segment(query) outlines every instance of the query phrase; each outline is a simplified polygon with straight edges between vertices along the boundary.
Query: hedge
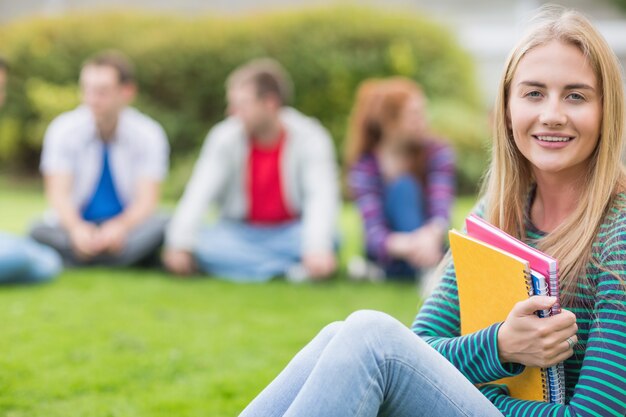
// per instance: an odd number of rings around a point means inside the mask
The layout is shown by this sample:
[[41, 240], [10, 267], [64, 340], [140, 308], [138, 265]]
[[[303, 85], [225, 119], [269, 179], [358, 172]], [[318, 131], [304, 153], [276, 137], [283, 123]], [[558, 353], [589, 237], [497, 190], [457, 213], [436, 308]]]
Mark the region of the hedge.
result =
[[296, 90], [294, 106], [315, 117], [329, 128], [339, 151], [344, 138], [347, 119], [357, 85], [364, 79], [374, 76], [404, 75], [420, 82], [430, 100], [434, 129], [451, 139], [460, 155], [460, 184], [462, 190], [473, 190], [484, 166], [484, 142], [487, 136], [486, 119], [475, 84], [473, 63], [447, 29], [419, 15], [353, 7], [334, 7], [244, 16], [208, 16], [191, 18], [150, 14], [113, 12], [71, 15], [58, 18], [33, 18], [15, 22], [0, 28], [0, 53], [6, 56], [11, 65], [8, 104], [0, 116], [0, 162], [15, 169], [36, 170], [44, 130], [52, 118], [78, 104], [77, 80], [81, 64], [91, 54], [104, 48], [117, 48], [129, 55], [136, 65], [140, 93], [135, 105], [163, 124], [172, 145], [173, 172], [168, 184], [169, 194], [178, 195], [187, 178], [197, 151], [209, 128], [224, 116], [224, 80], [232, 69], [254, 57], [271, 56], [283, 63], [293, 77]]

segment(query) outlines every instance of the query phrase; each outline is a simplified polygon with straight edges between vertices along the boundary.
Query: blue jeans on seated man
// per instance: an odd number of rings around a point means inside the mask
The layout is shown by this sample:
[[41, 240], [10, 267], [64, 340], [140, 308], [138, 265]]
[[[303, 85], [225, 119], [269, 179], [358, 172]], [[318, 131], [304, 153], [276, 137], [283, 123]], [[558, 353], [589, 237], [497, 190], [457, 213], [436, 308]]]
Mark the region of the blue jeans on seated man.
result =
[[[394, 232], [411, 232], [419, 228], [424, 224], [426, 219], [424, 205], [424, 197], [421, 184], [414, 176], [406, 174], [399, 177], [386, 185], [383, 204], [385, 217], [389, 228]], [[396, 278], [413, 280], [419, 272], [406, 261], [395, 259], [382, 266], [388, 278]]]
[[278, 376], [256, 397], [239, 417], [376, 417], [454, 417], [459, 416], [504, 417], [494, 405], [459, 371], [446, 359], [399, 321], [383, 313], [372, 311], [359, 311], [349, 316], [344, 322], [333, 323], [324, 328], [313, 340], [298, 353]]
[[201, 271], [226, 280], [241, 282], [265, 282], [276, 276], [283, 275], [288, 269], [301, 261], [301, 239], [302, 229], [300, 221], [294, 221], [275, 226], [252, 225], [242, 221], [228, 220], [223, 219], [211, 226], [207, 227], [202, 230], [194, 252], [195, 259]]
[[53, 249], [38, 243], [31, 239], [14, 236], [4, 233], [0, 233], [0, 283], [33, 283], [50, 281], [62, 271], [62, 261], [60, 255]]

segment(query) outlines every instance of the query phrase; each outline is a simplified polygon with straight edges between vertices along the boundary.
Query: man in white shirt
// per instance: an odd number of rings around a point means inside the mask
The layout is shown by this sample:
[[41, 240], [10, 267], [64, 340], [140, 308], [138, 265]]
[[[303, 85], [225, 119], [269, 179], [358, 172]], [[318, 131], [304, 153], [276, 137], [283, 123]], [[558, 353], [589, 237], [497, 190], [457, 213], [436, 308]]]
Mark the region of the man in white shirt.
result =
[[[49, 281], [56, 277], [60, 272], [62, 268], [61, 258], [56, 251], [29, 238], [18, 237], [11, 234], [0, 232], [0, 283], [32, 283]], [[0, 108], [2, 108], [5, 102], [8, 73], [8, 64], [0, 57]]]
[[30, 234], [40, 242], [51, 246], [59, 251], [67, 265], [87, 265], [98, 264], [123, 266], [136, 264], [153, 255], [162, 242], [166, 218], [155, 213], [160, 196], [160, 185], [168, 170], [169, 145], [162, 127], [152, 119], [129, 106], [136, 94], [133, 67], [126, 57], [116, 51], [107, 51], [94, 56], [85, 63], [80, 73], [80, 83], [83, 105], [59, 116], [48, 127], [44, 140], [40, 168], [44, 176], [46, 194], [52, 210], [44, 220], [34, 226]]
[[[167, 230], [166, 245], [163, 260], [169, 270], [180, 275], [189, 274], [196, 269], [220, 278], [239, 281], [265, 281], [281, 274], [295, 280], [328, 278], [336, 269], [334, 246], [339, 198], [336, 161], [332, 141], [326, 129], [316, 120], [286, 106], [290, 95], [290, 81], [288, 75], [276, 61], [266, 59], [252, 61], [235, 70], [227, 82], [228, 118], [215, 126], [208, 134], [191, 178]], [[211, 206], [219, 210], [220, 220], [209, 227], [202, 227], [203, 216]]]

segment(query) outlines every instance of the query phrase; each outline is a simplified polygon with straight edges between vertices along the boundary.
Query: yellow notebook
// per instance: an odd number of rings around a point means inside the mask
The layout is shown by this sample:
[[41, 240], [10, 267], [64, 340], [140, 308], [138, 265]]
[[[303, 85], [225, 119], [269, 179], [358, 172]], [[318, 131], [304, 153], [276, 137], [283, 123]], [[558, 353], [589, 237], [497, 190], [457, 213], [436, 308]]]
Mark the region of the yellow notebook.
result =
[[[456, 273], [460, 311], [461, 334], [466, 335], [485, 328], [495, 323], [504, 321], [515, 304], [529, 297], [532, 292], [529, 263], [525, 260], [509, 253], [455, 231], [449, 231], [450, 246]], [[494, 382], [508, 385], [511, 396], [519, 399], [541, 401], [549, 401], [549, 396], [546, 371], [540, 368], [526, 367], [522, 374]]]

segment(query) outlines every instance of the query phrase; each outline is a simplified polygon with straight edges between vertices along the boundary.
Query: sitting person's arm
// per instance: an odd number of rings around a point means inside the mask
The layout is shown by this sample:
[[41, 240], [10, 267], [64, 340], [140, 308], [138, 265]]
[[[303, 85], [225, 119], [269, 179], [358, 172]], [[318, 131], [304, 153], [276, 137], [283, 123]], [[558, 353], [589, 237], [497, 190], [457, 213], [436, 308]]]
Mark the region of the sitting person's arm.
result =
[[391, 236], [387, 243], [390, 253], [400, 253], [402, 258], [407, 259], [410, 263], [418, 267], [427, 267], [434, 266], [441, 259], [443, 244], [448, 227], [455, 196], [456, 181], [455, 166], [455, 155], [453, 149], [448, 144], [438, 141], [432, 141], [427, 146], [427, 171], [425, 189], [428, 221], [421, 227], [408, 235], [398, 234]]
[[455, 271], [452, 261], [449, 262], [438, 286], [421, 308], [412, 327], [413, 331], [445, 357], [474, 384], [490, 382], [505, 377], [515, 375], [523, 370], [523, 366], [504, 366], [500, 360], [498, 352], [497, 336], [501, 323], [496, 323], [486, 328], [464, 336], [460, 336], [460, 312], [458, 302], [458, 296]]
[[72, 174], [59, 172], [55, 173], [46, 174], [44, 178], [46, 196], [50, 205], [57, 214], [61, 225], [67, 232], [71, 241], [74, 250], [79, 257], [85, 258], [89, 258], [94, 256], [101, 252], [102, 248], [97, 239], [97, 226], [83, 220], [71, 197], [72, 183], [73, 181]]
[[208, 207], [216, 200], [218, 195], [226, 183], [230, 170], [228, 157], [231, 137], [232, 124], [228, 120], [219, 124], [210, 131], [206, 138], [195, 165], [192, 175], [178, 204], [166, 231], [165, 248], [162, 258], [165, 267], [171, 272], [178, 275], [188, 275], [195, 271], [195, 264], [193, 256], [194, 247], [196, 243], [196, 234]]
[[41, 171], [44, 177], [45, 192], [48, 203], [56, 214], [61, 226], [68, 234], [75, 254], [81, 258], [88, 259], [98, 254], [102, 250], [96, 239], [96, 226], [84, 220], [73, 197], [74, 181], [75, 183], [74, 162], [80, 155], [80, 148], [75, 140], [69, 140], [76, 137], [76, 133], [73, 129], [73, 123], [74, 113], [62, 115], [55, 119], [47, 129], [44, 139], [41, 157]]
[[[540, 415], [571, 416], [626, 415], [626, 368], [624, 364], [626, 356], [626, 322], [623, 318], [626, 314], [626, 292], [623, 254], [626, 250], [626, 239], [623, 232], [626, 221], [623, 216], [616, 216], [619, 220], [604, 228], [602, 235], [603, 242], [597, 247], [602, 249], [597, 257], [598, 266], [589, 269], [587, 274], [590, 284], [588, 288], [594, 291], [594, 302], [588, 308], [580, 307], [571, 310], [589, 314], [592, 320], [582, 320], [579, 335], [588, 335], [586, 342], [575, 345], [573, 361], [582, 363], [575, 387], [567, 404], [561, 405], [520, 400], [510, 397], [501, 385], [490, 384], [482, 387], [480, 391], [502, 410], [515, 410], [522, 413], [532, 410]], [[528, 351], [524, 339], [519, 337], [526, 331], [523, 327], [508, 330], [503, 323], [498, 339], [501, 353], [506, 358], [528, 364], [533, 360], [521, 355], [524, 351]], [[566, 319], [574, 314], [564, 309], [562, 313], [549, 319]], [[548, 327], [541, 331], [558, 341], [559, 335]], [[579, 286], [576, 296], [589, 298], [586, 288]], [[519, 326], [526, 325], [521, 321], [516, 321]], [[547, 363], [563, 359], [557, 357]], [[572, 337], [573, 342], [577, 342], [577, 337]]]
[[[412, 330], [445, 357], [474, 384], [490, 382], [519, 373], [527, 366], [551, 366], [572, 355], [564, 341], [568, 335], [575, 334], [575, 317], [573, 313], [565, 311], [557, 316], [540, 319], [532, 313], [536, 310], [549, 308], [554, 302], [554, 298], [535, 296], [518, 303], [503, 323], [497, 322], [483, 329], [467, 335], [460, 336], [460, 315], [455, 271], [452, 259], [445, 271], [439, 286], [425, 302], [417, 316]], [[508, 339], [502, 344], [503, 337]]]
[[307, 159], [303, 178], [305, 194], [302, 219], [303, 231], [302, 261], [309, 274], [314, 278], [325, 278], [332, 274], [337, 266], [336, 257], [333, 249], [339, 205], [339, 195], [337, 167], [331, 138], [326, 130], [316, 121], [308, 118], [310, 136], [307, 142]]
[[[572, 350], [563, 339], [577, 328], [574, 314], [564, 309], [561, 314], [546, 318], [538, 318], [532, 312], [548, 307], [553, 303], [551, 297], [532, 297], [517, 304], [504, 323], [495, 323], [487, 328], [461, 337], [458, 304], [453, 301], [457, 296], [454, 268], [452, 262], [447, 268], [439, 286], [423, 305], [413, 325], [413, 331], [444, 356], [474, 384], [486, 383], [521, 372], [525, 366], [550, 366], [572, 356]], [[600, 408], [611, 411], [611, 415], [623, 415], [626, 396], [623, 364], [626, 336], [624, 322], [614, 318], [624, 314], [624, 299], [625, 291], [622, 283], [613, 276], [615, 272], [603, 271], [600, 275], [600, 288], [592, 315], [597, 318], [591, 325], [580, 376], [569, 403], [564, 405], [516, 399], [510, 396], [502, 384], [483, 384], [480, 389], [498, 408], [520, 412], [531, 411], [558, 416], [571, 415], [582, 416], [603, 415]], [[603, 393], [596, 389], [599, 379], [594, 376], [602, 374], [612, 389], [609, 394], [617, 401], [607, 403], [608, 408], [602, 404]], [[616, 244], [612, 249], [614, 253], [623, 252], [623, 246]], [[611, 346], [611, 354], [607, 355], [606, 346]], [[573, 342], [577, 341], [576, 336], [570, 336]], [[612, 259], [620, 258], [616, 254]]]

